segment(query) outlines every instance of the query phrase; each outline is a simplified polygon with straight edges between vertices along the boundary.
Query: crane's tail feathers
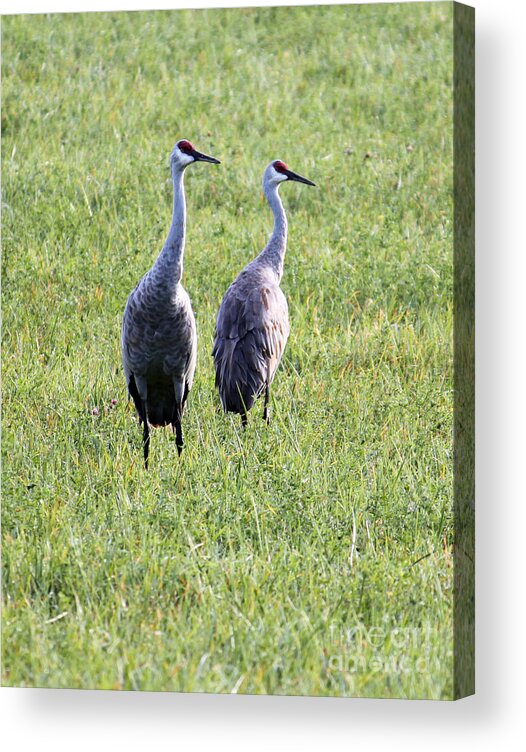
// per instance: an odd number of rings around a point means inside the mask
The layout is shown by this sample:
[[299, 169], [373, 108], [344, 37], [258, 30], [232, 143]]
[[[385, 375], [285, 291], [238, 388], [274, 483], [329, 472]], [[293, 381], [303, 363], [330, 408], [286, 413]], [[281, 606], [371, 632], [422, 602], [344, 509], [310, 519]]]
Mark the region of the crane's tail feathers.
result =
[[216, 370], [216, 376], [215, 383], [219, 390], [221, 402], [225, 412], [233, 412], [241, 415], [246, 414], [263, 391], [266, 383], [268, 367], [266, 358], [262, 355], [254, 334], [250, 332], [241, 340], [217, 339], [213, 352]]

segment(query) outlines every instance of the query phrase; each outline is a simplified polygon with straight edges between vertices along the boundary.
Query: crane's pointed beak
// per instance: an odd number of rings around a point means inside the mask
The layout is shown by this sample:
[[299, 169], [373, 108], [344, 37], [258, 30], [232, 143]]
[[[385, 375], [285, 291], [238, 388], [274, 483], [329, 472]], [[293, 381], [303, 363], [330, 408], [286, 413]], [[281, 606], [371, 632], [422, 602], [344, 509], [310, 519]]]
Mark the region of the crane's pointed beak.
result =
[[216, 164], [220, 164], [220, 160], [217, 159], [211, 156], [206, 155], [201, 153], [194, 149], [191, 153], [195, 161], [201, 161]]
[[288, 169], [283, 171], [285, 175], [287, 175], [288, 179], [294, 181], [306, 184], [312, 186], [316, 186], [316, 184], [308, 179]]

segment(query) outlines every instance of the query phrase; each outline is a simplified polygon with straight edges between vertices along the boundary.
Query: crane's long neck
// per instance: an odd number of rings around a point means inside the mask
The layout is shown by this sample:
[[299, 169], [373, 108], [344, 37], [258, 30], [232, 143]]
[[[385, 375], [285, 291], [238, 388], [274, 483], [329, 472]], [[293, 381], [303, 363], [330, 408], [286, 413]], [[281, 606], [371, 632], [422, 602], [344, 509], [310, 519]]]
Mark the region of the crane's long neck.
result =
[[287, 220], [285, 211], [278, 192], [279, 184], [266, 184], [264, 188], [265, 195], [274, 215], [274, 226], [272, 234], [265, 248], [259, 255], [259, 260], [272, 268], [276, 274], [279, 282], [282, 276], [287, 243]]
[[157, 271], [165, 283], [171, 285], [177, 284], [181, 280], [183, 269], [183, 262], [186, 226], [186, 207], [184, 187], [184, 170], [174, 168], [172, 172], [173, 188], [173, 214], [170, 229], [164, 245], [155, 265]]

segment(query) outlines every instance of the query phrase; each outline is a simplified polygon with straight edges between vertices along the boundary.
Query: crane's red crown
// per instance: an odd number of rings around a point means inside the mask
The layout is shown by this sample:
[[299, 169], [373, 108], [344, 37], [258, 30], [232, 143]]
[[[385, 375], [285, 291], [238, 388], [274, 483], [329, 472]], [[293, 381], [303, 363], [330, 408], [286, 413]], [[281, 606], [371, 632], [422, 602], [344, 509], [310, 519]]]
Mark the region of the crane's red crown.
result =
[[279, 160], [276, 160], [273, 164], [274, 169], [278, 172], [283, 173], [288, 170], [288, 169], [287, 165], [283, 162]]
[[194, 151], [194, 148], [191, 142], [187, 140], [180, 140], [177, 145], [180, 150], [181, 151], [188, 154]]

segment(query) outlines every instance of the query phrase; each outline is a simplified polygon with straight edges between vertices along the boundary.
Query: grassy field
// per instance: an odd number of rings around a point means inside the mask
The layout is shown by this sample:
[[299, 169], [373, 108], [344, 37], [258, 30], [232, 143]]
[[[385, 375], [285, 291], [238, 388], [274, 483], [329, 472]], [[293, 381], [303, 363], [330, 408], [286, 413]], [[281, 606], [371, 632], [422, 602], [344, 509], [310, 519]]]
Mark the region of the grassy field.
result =
[[[14, 17], [2, 19], [3, 418], [2, 431], [3, 684], [20, 686], [445, 698], [452, 695], [452, 5], [426, 4]], [[172, 199], [168, 159], [174, 141], [183, 136], [222, 160], [221, 167], [191, 166], [186, 177], [188, 216], [184, 283], [192, 298], [199, 330], [199, 363], [185, 418], [186, 448], [180, 462], [169, 430], [153, 433], [150, 472], [142, 468], [140, 431], [127, 397], [120, 361], [120, 322], [127, 295], [158, 254], [169, 226]], [[290, 304], [291, 337], [271, 395], [271, 427], [266, 430], [257, 407], [244, 434], [237, 420], [219, 413], [211, 353], [215, 315], [223, 293], [238, 271], [264, 246], [273, 222], [259, 188], [263, 169], [275, 157], [318, 183], [316, 189], [287, 183], [281, 192], [289, 217], [289, 244], [282, 286]]]

